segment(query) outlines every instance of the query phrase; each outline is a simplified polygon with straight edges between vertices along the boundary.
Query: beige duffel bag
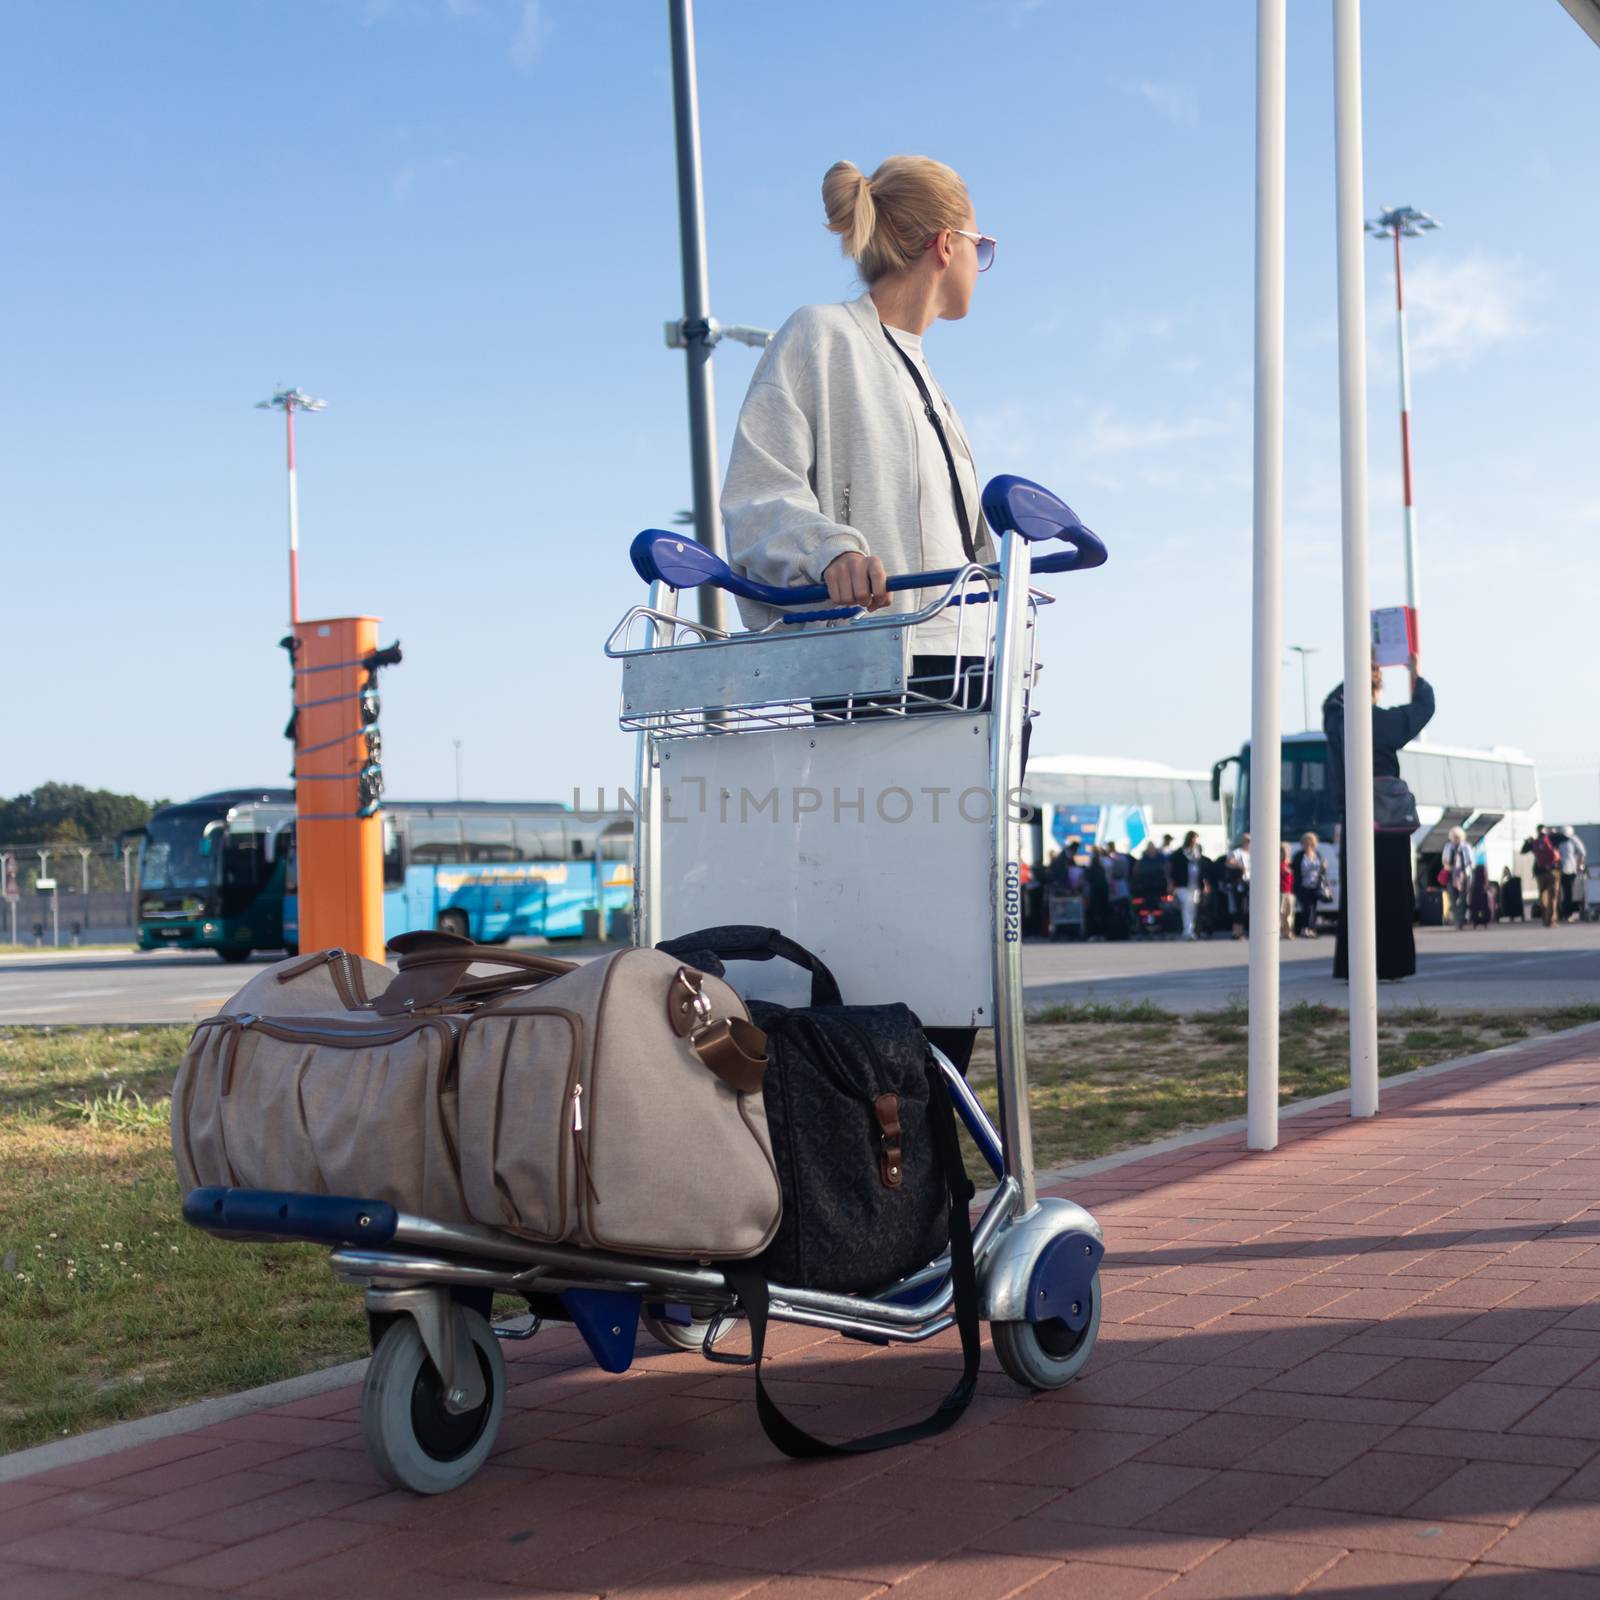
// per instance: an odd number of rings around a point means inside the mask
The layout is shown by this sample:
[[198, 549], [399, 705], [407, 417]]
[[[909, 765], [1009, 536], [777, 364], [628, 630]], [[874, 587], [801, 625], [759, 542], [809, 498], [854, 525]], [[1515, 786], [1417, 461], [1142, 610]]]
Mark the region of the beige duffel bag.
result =
[[[776, 1231], [781, 1202], [761, 1093], [765, 1040], [731, 987], [656, 950], [631, 948], [579, 966], [427, 934], [400, 939], [401, 972], [364, 1011], [271, 1016], [234, 1006], [197, 1026], [172, 1094], [173, 1143], [181, 1184], [336, 1194], [387, 1201], [408, 1213], [443, 1221], [477, 1221], [538, 1239], [669, 1257], [736, 1259], [760, 1254]], [[491, 963], [507, 969], [490, 975], [469, 969]]]

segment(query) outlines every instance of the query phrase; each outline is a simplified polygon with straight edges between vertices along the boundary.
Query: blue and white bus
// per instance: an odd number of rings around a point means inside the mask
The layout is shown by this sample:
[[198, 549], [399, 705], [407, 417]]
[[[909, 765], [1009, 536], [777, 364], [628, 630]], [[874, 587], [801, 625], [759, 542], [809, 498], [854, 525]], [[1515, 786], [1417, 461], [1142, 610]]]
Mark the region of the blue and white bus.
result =
[[[632, 901], [633, 813], [578, 814], [559, 802], [469, 801], [385, 801], [382, 811], [385, 939], [417, 929], [440, 929], [483, 943], [502, 943], [514, 937], [577, 938], [598, 925], [612, 937], [627, 938]], [[298, 947], [298, 914], [294, 864], [291, 857], [283, 917], [286, 946]]]

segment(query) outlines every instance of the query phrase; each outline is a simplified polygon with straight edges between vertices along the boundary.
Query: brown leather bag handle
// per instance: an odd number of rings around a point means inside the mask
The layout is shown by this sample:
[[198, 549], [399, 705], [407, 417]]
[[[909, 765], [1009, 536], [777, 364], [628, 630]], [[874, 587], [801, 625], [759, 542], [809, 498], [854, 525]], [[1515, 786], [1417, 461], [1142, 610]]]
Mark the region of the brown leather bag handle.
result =
[[689, 1041], [697, 1056], [720, 1080], [739, 1093], [753, 1094], [761, 1091], [767, 1064], [767, 1042], [765, 1033], [753, 1023], [735, 1016], [715, 1020], [696, 1029]]
[[[372, 1006], [379, 1016], [403, 1015], [452, 1001], [477, 1001], [500, 992], [530, 986], [575, 970], [578, 964], [532, 953], [481, 945], [438, 931], [423, 930], [398, 936], [389, 942], [388, 949], [399, 957], [399, 974]], [[473, 974], [468, 970], [475, 964], [494, 965], [506, 970], [490, 974]]]

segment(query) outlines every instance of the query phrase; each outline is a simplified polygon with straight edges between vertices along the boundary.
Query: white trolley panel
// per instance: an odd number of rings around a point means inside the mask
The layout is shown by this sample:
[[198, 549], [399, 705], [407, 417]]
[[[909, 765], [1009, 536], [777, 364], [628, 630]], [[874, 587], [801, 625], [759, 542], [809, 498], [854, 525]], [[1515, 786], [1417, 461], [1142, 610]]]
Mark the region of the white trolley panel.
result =
[[[659, 829], [661, 938], [719, 924], [750, 923], [778, 928], [821, 957], [836, 975], [847, 1005], [904, 1000], [927, 1026], [990, 1026], [993, 1022], [994, 888], [991, 839], [990, 716], [986, 713], [872, 718], [855, 722], [663, 741], [657, 746], [663, 790]], [[729, 977], [748, 995], [805, 1005], [809, 980], [780, 961], [730, 966]]]

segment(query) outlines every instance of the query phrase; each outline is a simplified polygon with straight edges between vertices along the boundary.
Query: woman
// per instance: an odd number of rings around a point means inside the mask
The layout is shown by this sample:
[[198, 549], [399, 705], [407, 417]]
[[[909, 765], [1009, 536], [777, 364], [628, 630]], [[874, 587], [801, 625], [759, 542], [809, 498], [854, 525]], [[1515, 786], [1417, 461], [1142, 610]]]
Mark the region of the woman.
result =
[[1086, 921], [1086, 940], [1100, 941], [1105, 939], [1110, 930], [1109, 885], [1105, 852], [1099, 844], [1091, 847], [1085, 878], [1087, 894]]
[[1320, 905], [1324, 897], [1327, 877], [1326, 865], [1318, 849], [1318, 835], [1309, 831], [1302, 836], [1301, 847], [1291, 863], [1298, 916], [1297, 932], [1306, 937], [1318, 937], [1317, 921]]
[[[828, 226], [858, 268], [867, 292], [845, 304], [803, 306], [779, 330], [756, 367], [736, 428], [721, 504], [733, 569], [754, 580], [783, 587], [825, 584], [833, 605], [909, 611], [932, 598], [918, 591], [886, 592], [888, 575], [994, 561], [996, 551], [981, 514], [978, 474], [964, 429], [923, 356], [922, 337], [935, 322], [966, 317], [979, 273], [992, 264], [996, 241], [978, 231], [969, 193], [953, 169], [923, 156], [886, 159], [869, 178], [845, 160], [830, 167], [821, 186]], [[912, 675], [940, 699], [951, 696], [964, 660], [985, 648], [977, 608], [956, 606], [914, 630]], [[960, 1066], [970, 1057], [974, 1031], [934, 1029], [929, 1036]], [[738, 603], [747, 627], [766, 627], [780, 612], [742, 597]]]
[[1450, 915], [1458, 932], [1466, 923], [1473, 861], [1471, 847], [1467, 844], [1464, 830], [1457, 826], [1452, 828], [1441, 855], [1442, 886], [1450, 898]]
[[1473, 929], [1488, 928], [1493, 918], [1492, 888], [1485, 860], [1479, 859], [1474, 865], [1471, 876], [1470, 901], [1471, 925]]
[[1250, 834], [1245, 832], [1240, 843], [1230, 850], [1226, 858], [1226, 891], [1233, 939], [1238, 940], [1247, 937], [1250, 893]]
[[[1373, 832], [1376, 914], [1377, 973], [1379, 979], [1396, 980], [1413, 975], [1416, 969], [1414, 932], [1415, 896], [1411, 865], [1411, 836], [1408, 832]], [[1435, 696], [1430, 684], [1418, 675], [1417, 656], [1410, 659], [1411, 700], [1403, 707], [1380, 708], [1377, 704], [1383, 685], [1381, 667], [1371, 666], [1373, 777], [1399, 778], [1399, 750], [1418, 736], [1435, 712]], [[1323, 703], [1323, 726], [1329, 745], [1330, 770], [1335, 801], [1342, 820], [1344, 809], [1344, 684], [1338, 685]], [[1347, 924], [1349, 885], [1345, 831], [1341, 825], [1339, 841], [1341, 888], [1334, 967], [1335, 979], [1348, 979]]]
[[1280, 938], [1291, 939], [1295, 938], [1295, 878], [1290, 855], [1290, 848], [1287, 841], [1281, 841], [1280, 846], [1279, 881]]
[[1200, 848], [1198, 832], [1191, 830], [1184, 836], [1182, 848], [1169, 858], [1169, 874], [1171, 885], [1180, 905], [1182, 918], [1182, 938], [1187, 941], [1196, 941], [1196, 918], [1209, 863]]
[[[960, 420], [924, 360], [922, 337], [933, 323], [967, 316], [978, 274], [993, 262], [995, 240], [978, 232], [966, 188], [954, 170], [926, 157], [891, 157], [868, 178], [849, 162], [836, 162], [822, 183], [828, 225], [858, 267], [868, 291], [849, 303], [802, 307], [781, 327], [756, 368], [736, 429], [721, 505], [733, 569], [757, 581], [780, 586], [826, 585], [834, 605], [914, 610], [927, 600], [916, 591], [885, 592], [887, 575], [994, 560], [994, 544], [984, 523], [973, 455]], [[915, 645], [930, 672], [950, 662], [962, 606], [918, 628]], [[778, 612], [741, 598], [740, 611], [748, 627], [766, 626]], [[964, 636], [977, 644], [971, 621]]]

